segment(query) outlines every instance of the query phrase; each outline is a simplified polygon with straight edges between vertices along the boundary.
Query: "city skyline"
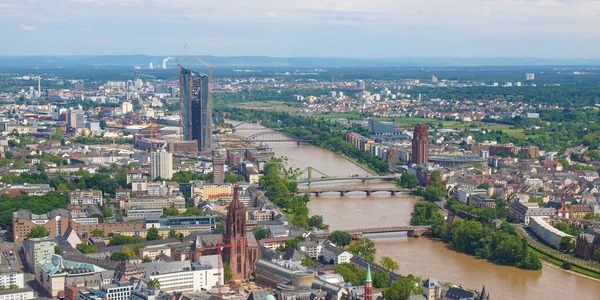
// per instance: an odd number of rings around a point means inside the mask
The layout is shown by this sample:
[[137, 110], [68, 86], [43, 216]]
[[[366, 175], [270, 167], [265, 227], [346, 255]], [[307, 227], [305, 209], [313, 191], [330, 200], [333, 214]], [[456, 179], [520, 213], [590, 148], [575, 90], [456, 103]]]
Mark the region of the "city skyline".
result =
[[390, 58], [395, 57], [498, 57], [595, 58], [600, 49], [600, 43], [596, 41], [600, 34], [596, 29], [600, 24], [600, 3], [593, 1], [565, 1], [549, 0], [527, 1], [404, 1], [372, 1], [367, 4], [361, 1], [270, 2], [266, 1], [216, 3], [181, 0], [164, 2], [97, 0], [45, 1], [21, 1], [9, 0], [0, 5], [0, 35], [6, 42], [0, 55], [148, 54], [157, 56], [179, 52], [187, 41], [190, 52], [224, 56], [257, 55], [288, 57]]

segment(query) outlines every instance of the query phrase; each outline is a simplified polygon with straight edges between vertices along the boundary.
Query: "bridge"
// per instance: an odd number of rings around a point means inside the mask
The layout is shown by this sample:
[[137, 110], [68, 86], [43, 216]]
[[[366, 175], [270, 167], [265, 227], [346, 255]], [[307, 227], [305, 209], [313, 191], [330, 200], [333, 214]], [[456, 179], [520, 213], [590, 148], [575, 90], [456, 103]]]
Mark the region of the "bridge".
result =
[[407, 235], [411, 237], [418, 237], [431, 230], [431, 226], [393, 226], [389, 227], [364, 228], [355, 229], [341, 230], [348, 233], [355, 239], [359, 239], [365, 234], [389, 233], [402, 232], [407, 232]]
[[299, 137], [283, 132], [279, 130], [269, 130], [271, 131], [260, 132], [247, 137], [244, 142], [251, 143], [261, 143], [266, 142], [270, 143], [275, 142], [285, 142], [296, 141], [299, 146], [302, 143], [309, 143], [314, 141], [314, 138], [311, 136], [307, 136]]
[[354, 176], [356, 177], [346, 176], [330, 177], [324, 176], [320, 178], [304, 178], [295, 180], [298, 183], [306, 183], [323, 182], [336, 181], [359, 180], [365, 182], [371, 180], [381, 180], [390, 181], [394, 179], [395, 177], [391, 175], [386, 176]]
[[386, 192], [392, 195], [396, 195], [398, 193], [410, 191], [410, 190], [393, 187], [372, 188], [368, 187], [351, 187], [335, 186], [330, 187], [306, 188], [299, 188], [297, 192], [293, 195], [304, 194], [308, 193], [313, 194], [318, 197], [323, 193], [338, 193], [342, 196], [344, 196], [348, 193], [355, 192], [364, 192], [367, 196], [371, 196], [373, 193], [382, 192]]

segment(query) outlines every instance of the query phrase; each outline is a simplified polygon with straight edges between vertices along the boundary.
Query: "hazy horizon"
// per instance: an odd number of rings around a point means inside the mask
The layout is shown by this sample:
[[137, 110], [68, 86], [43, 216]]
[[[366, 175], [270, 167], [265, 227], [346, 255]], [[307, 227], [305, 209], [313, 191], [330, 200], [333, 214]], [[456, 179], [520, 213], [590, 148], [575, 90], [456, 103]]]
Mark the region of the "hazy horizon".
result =
[[231, 0], [217, 2], [203, 0], [5, 0], [0, 5], [0, 37], [4, 41], [0, 55], [112, 55], [147, 54], [152, 56], [175, 55], [182, 52], [184, 44], [188, 43], [188, 53], [204, 53], [217, 56], [246, 56], [383, 59], [422, 57], [490, 58], [500, 57], [519, 58], [584, 59], [597, 58], [600, 49], [600, 14], [600, 2], [592, 0], [426, 0], [422, 1], [358, 0], [253, 1]]

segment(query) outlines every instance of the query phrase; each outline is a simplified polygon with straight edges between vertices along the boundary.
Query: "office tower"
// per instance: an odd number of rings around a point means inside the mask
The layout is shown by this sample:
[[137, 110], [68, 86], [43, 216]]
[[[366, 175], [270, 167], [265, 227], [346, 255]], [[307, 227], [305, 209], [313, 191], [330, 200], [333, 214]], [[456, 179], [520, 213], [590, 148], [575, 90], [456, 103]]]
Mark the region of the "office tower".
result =
[[68, 127], [77, 129], [86, 127], [85, 126], [85, 116], [83, 111], [81, 110], [71, 110], [69, 113], [68, 123]]
[[414, 128], [412, 144], [412, 163], [418, 164], [420, 165], [428, 163], [428, 146], [429, 142], [428, 133], [426, 125], [422, 124]]
[[240, 202], [238, 192], [238, 187], [235, 185], [233, 199], [228, 208], [225, 241], [227, 246], [224, 250], [224, 261], [229, 264], [231, 271], [233, 281], [249, 279], [250, 274], [250, 266], [248, 258], [248, 242], [246, 234], [246, 214], [244, 205]]
[[185, 141], [198, 140], [198, 151], [210, 151], [212, 148], [211, 138], [212, 130], [212, 121], [210, 117], [212, 114], [212, 109], [209, 97], [209, 77], [204, 74], [200, 74], [187, 69], [182, 68], [180, 72], [181, 98], [181, 120], [183, 127], [183, 137]]
[[359, 80], [357, 83], [357, 85], [358, 89], [365, 90], [366, 86], [365, 81], [363, 80]]
[[151, 178], [153, 179], [157, 177], [164, 179], [169, 179], [173, 176], [172, 163], [172, 153], [167, 152], [166, 150], [162, 149], [163, 150], [156, 151], [151, 153]]
[[225, 156], [221, 155], [220, 154], [215, 152], [213, 155], [212, 161], [213, 165], [213, 183], [216, 184], [223, 184], [224, 182], [224, 172]]

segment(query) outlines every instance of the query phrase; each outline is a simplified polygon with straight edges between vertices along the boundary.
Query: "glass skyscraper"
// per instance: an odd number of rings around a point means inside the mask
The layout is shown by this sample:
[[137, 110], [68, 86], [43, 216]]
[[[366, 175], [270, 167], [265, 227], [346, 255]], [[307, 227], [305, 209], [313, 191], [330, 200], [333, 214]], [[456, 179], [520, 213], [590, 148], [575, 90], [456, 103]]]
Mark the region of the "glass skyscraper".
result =
[[212, 124], [211, 116], [212, 109], [209, 97], [209, 77], [204, 74], [200, 74], [181, 67], [180, 74], [181, 96], [181, 120], [183, 127], [183, 136], [185, 141], [197, 140], [198, 144], [198, 151], [212, 151], [212, 146], [211, 142]]

